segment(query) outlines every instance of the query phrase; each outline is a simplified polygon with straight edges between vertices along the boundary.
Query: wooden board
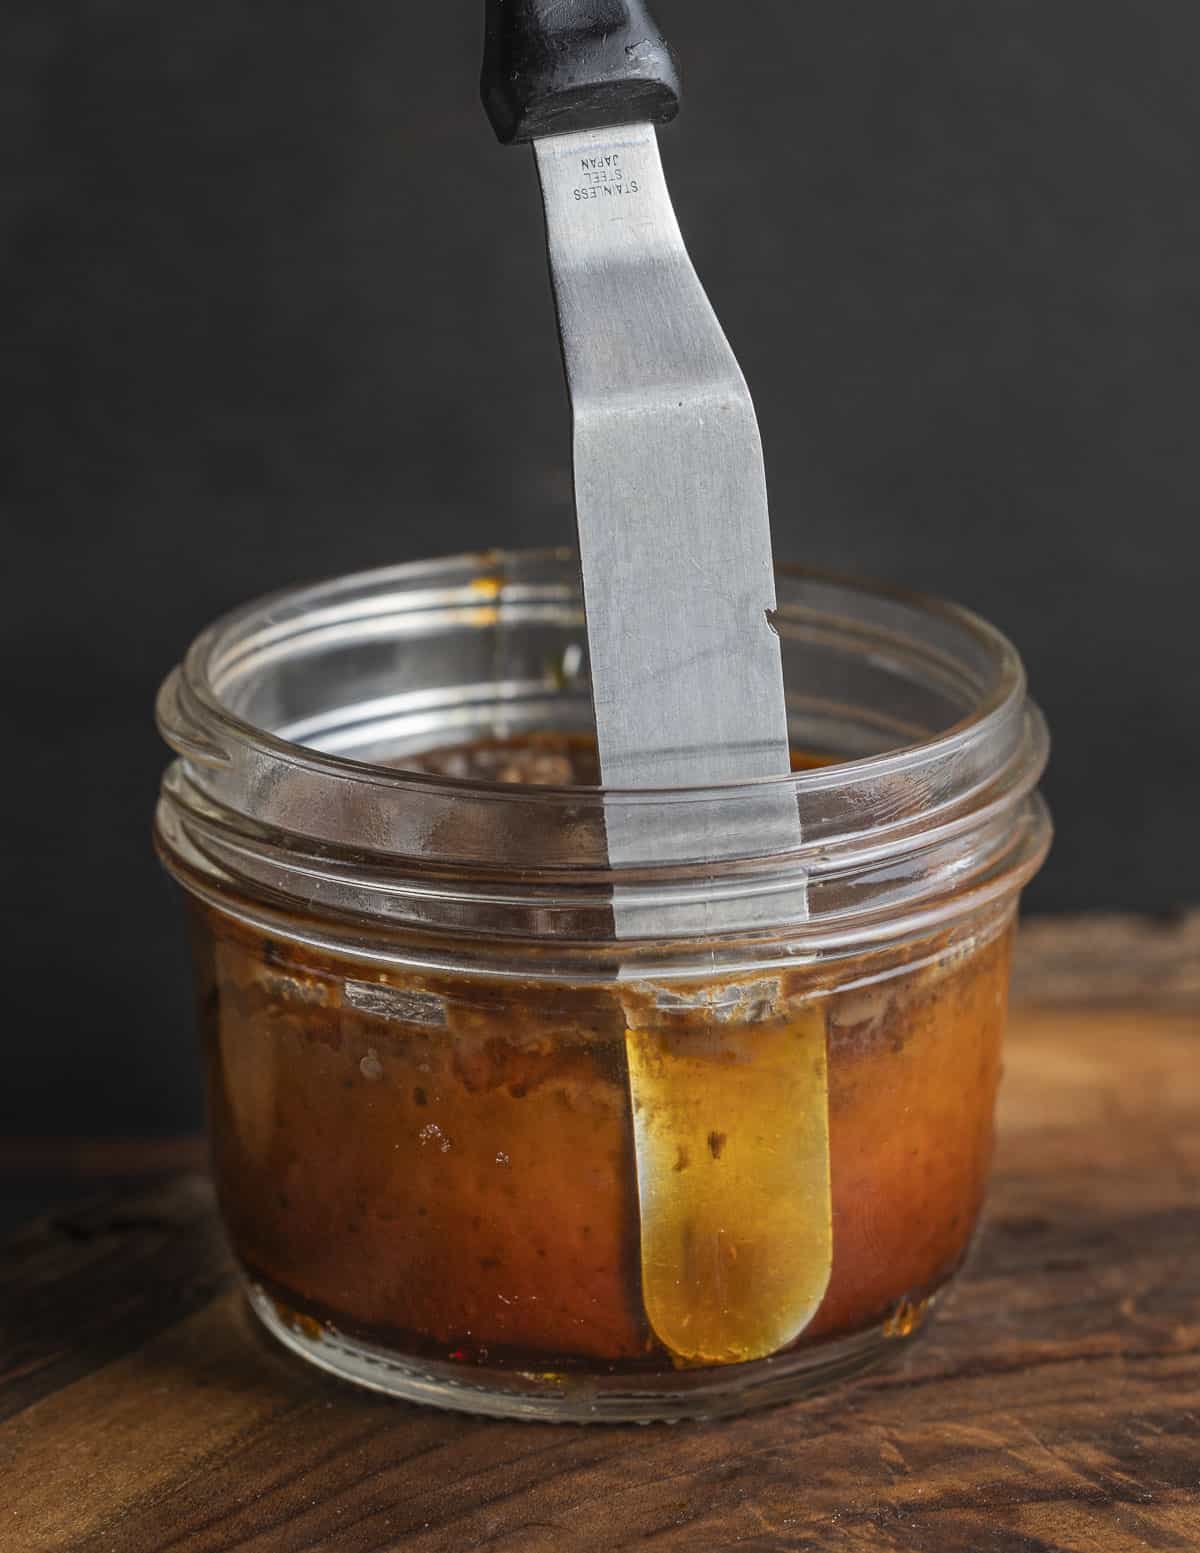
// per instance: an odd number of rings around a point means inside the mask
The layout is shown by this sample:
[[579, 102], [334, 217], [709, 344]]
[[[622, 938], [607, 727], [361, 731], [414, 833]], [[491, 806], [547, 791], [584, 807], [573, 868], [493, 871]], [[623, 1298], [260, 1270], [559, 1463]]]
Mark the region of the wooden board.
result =
[[[1109, 987], [1103, 1002], [1089, 996], [1088, 931], [1076, 925], [1029, 934], [1008, 1050], [996, 1176], [980, 1250], [927, 1334], [897, 1365], [808, 1401], [723, 1424], [593, 1428], [496, 1423], [387, 1402], [326, 1379], [280, 1352], [253, 1326], [235, 1290], [207, 1183], [193, 1174], [141, 1195], [37, 1223], [10, 1243], [0, 1274], [0, 1548], [5, 1553], [229, 1553], [349, 1553], [654, 1549], [656, 1553], [791, 1550], [1017, 1553], [1200, 1548], [1200, 1050], [1194, 970], [1163, 935], [1191, 935], [1190, 924], [1118, 932], [1097, 923], [1095, 975]], [[1146, 973], [1140, 954], [1179, 972]], [[1114, 954], [1129, 974], [1115, 988]]]

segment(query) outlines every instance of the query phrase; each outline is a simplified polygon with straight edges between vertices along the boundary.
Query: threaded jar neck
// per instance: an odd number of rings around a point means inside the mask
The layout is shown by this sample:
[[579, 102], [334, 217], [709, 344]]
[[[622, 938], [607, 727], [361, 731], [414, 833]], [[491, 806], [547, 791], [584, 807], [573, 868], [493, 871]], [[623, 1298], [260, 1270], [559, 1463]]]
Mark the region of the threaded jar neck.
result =
[[[1048, 752], [1044, 721], [1027, 693], [1020, 659], [1004, 637], [969, 612], [919, 596], [787, 567], [778, 572], [778, 615], [793, 746], [838, 757], [836, 764], [752, 783], [658, 791], [540, 787], [432, 775], [403, 769], [414, 752], [484, 737], [589, 727], [586, 636], [575, 561], [567, 551], [491, 553], [389, 568], [282, 593], [246, 606], [203, 632], [159, 692], [159, 728], [177, 754], [164, 779], [156, 826], [161, 854], [189, 889], [242, 916], [306, 937], [386, 951], [398, 933], [435, 936], [453, 948], [550, 943], [611, 959], [614, 892], [645, 907], [663, 953], [690, 964], [707, 940], [768, 939], [778, 954], [845, 953], [1009, 901], [1038, 866], [1048, 845], [1048, 816], [1034, 790]], [[661, 826], [684, 838], [675, 861], [608, 862], [605, 837], [614, 811], [635, 807], [643, 832]], [[782, 853], [770, 846], [782, 790], [797, 807], [800, 842]], [[715, 816], [736, 841], [717, 859], [685, 840], [712, 834]]]

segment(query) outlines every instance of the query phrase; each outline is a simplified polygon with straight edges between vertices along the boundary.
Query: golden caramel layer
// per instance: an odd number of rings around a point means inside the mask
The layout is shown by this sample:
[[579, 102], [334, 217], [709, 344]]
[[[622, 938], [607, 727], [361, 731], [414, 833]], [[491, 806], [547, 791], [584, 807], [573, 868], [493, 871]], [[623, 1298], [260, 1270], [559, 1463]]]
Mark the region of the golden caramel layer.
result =
[[[853, 1333], [935, 1288], [953, 1271], [968, 1243], [986, 1184], [1008, 972], [1008, 933], [978, 945], [943, 946], [935, 960], [857, 990], [806, 989], [802, 972], [791, 972], [775, 994], [788, 1017], [711, 1020], [677, 1011], [627, 1040], [630, 990], [396, 974], [253, 935], [222, 914], [198, 908], [197, 943], [217, 1182], [234, 1246], [247, 1267], [295, 1307], [412, 1351], [498, 1363], [531, 1357], [581, 1366], [726, 1361], [779, 1343]], [[830, 1250], [821, 1248], [819, 1107], [822, 1056], [827, 1065]], [[673, 1177], [665, 1198], [640, 1200], [635, 1126], [642, 1130], [643, 1179]], [[727, 1317], [706, 1294], [724, 1264]], [[871, 970], [862, 960], [844, 968], [855, 981]], [[687, 1335], [688, 1317], [704, 1335], [696, 1346]], [[661, 1061], [674, 1038], [672, 1075]]]

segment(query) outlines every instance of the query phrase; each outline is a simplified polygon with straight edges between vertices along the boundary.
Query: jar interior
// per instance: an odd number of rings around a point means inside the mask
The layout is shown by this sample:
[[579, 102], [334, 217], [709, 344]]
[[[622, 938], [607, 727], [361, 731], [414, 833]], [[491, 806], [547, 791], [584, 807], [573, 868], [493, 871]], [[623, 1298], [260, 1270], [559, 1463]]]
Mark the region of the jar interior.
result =
[[[295, 744], [356, 761], [394, 767], [430, 748], [539, 731], [587, 732], [592, 727], [586, 632], [575, 559], [565, 552], [476, 556], [319, 585], [233, 616], [210, 643], [207, 678], [221, 706], [244, 722]], [[779, 575], [775, 625], [781, 638], [791, 743], [796, 747], [853, 760], [938, 738], [978, 710], [1012, 670], [984, 627], [963, 612], [786, 569]]]

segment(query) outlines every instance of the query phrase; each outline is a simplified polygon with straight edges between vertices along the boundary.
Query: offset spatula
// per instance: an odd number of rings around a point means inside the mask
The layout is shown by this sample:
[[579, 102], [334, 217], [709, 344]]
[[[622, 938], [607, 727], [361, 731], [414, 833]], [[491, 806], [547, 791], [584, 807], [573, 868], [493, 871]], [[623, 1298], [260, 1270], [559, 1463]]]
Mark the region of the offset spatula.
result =
[[[501, 140], [533, 140], [544, 197], [549, 253], [574, 421], [575, 490], [601, 781], [613, 788], [693, 787], [783, 775], [790, 766], [780, 647], [769, 617], [775, 602], [762, 451], [750, 393], [687, 255], [666, 188], [653, 125], [675, 115], [679, 86], [670, 53], [639, 0], [491, 0], [482, 91]], [[832, 1237], [824, 1010], [791, 1008], [775, 979], [731, 983], [727, 1007], [711, 981], [698, 994], [645, 977], [636, 956], [619, 971], [638, 1188], [643, 1306], [653, 1331], [679, 1364], [708, 1366], [756, 1360], [788, 1346], [812, 1319], [830, 1277]], [[798, 808], [789, 783], [767, 783], [752, 795], [669, 803], [605, 796], [606, 845], [613, 865], [678, 864], [786, 851], [800, 842]], [[614, 927], [618, 939], [743, 928], [804, 915], [802, 882], [773, 895], [733, 889], [673, 890], [668, 869], [649, 868], [649, 883], [622, 884], [613, 892]]]
[[[679, 106], [679, 80], [669, 48], [640, 0], [489, 0], [482, 92], [490, 120], [503, 143], [533, 141], [544, 199], [549, 255], [573, 417], [575, 495], [601, 780], [613, 788], [695, 787], [784, 774], [789, 758], [780, 644], [770, 619], [775, 597], [763, 458], [755, 412], [744, 378], [687, 254], [667, 189], [653, 125], [673, 118]], [[787, 849], [799, 840], [795, 800], [786, 787], [754, 804], [754, 836], [736, 819], [743, 806], [701, 805], [675, 825], [649, 824], [635, 803], [605, 809], [611, 863], [682, 862]], [[686, 925], [634, 893], [614, 903], [619, 937]]]

